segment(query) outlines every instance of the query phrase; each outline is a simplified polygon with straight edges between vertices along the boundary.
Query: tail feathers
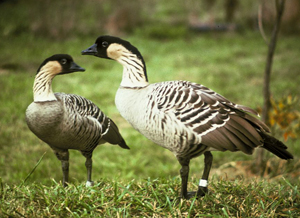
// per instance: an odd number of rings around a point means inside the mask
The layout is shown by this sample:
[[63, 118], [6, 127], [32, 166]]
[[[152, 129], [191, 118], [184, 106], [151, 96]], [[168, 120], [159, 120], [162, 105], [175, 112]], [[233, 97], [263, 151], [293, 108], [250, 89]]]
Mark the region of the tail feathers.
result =
[[124, 139], [122, 139], [122, 140], [118, 145], [123, 148], [126, 149], [130, 149], [126, 143]]
[[110, 120], [110, 124], [109, 129], [105, 135], [103, 135], [103, 139], [107, 142], [111, 144], [118, 145], [122, 148], [127, 149], [131, 149], [128, 146], [120, 133], [118, 128], [116, 124], [112, 120], [108, 118]]
[[267, 134], [261, 133], [263, 134], [261, 134], [264, 140], [264, 144], [262, 147], [267, 150], [274, 154], [282, 159], [286, 159], [285, 160], [289, 159], [293, 159], [293, 155], [286, 150], [287, 148], [287, 146], [282, 143], [282, 142], [271, 136]]

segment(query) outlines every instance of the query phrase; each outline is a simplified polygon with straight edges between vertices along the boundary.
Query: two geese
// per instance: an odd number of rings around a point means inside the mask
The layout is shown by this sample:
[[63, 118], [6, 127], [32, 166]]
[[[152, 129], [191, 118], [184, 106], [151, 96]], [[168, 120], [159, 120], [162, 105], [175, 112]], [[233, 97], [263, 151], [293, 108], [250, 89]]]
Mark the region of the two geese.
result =
[[[269, 135], [270, 130], [266, 125], [255, 117], [257, 113], [251, 108], [233, 103], [215, 92], [201, 85], [186, 81], [172, 81], [150, 84], [147, 75], [145, 62], [138, 49], [125, 40], [111, 36], [100, 36], [93, 45], [82, 52], [83, 55], [91, 55], [102, 58], [115, 60], [123, 66], [123, 77], [115, 98], [115, 103], [120, 113], [136, 130], [155, 143], [173, 152], [181, 166], [180, 174], [182, 181], [180, 197], [188, 199], [195, 196], [204, 196], [207, 192], [208, 179], [213, 157], [210, 151], [241, 151], [247, 154], [252, 154], [255, 148], [260, 147], [264, 148], [283, 159], [292, 159], [293, 157], [282, 142]], [[38, 71], [34, 84], [34, 101], [28, 108], [26, 112], [26, 119], [29, 127], [34, 134], [49, 145], [62, 163], [63, 175], [63, 183], [68, 184], [68, 149], [77, 149], [86, 157], [87, 176], [87, 186], [92, 185], [91, 177], [92, 153], [96, 146], [106, 142], [118, 145], [123, 148], [129, 149], [113, 121], [103, 114], [101, 110], [89, 100], [76, 95], [57, 93], [53, 94], [51, 87], [51, 82], [54, 76], [84, 70], [75, 63], [69, 55], [54, 55], [44, 61]], [[187, 192], [190, 159], [204, 154], [204, 170], [196, 192]]]

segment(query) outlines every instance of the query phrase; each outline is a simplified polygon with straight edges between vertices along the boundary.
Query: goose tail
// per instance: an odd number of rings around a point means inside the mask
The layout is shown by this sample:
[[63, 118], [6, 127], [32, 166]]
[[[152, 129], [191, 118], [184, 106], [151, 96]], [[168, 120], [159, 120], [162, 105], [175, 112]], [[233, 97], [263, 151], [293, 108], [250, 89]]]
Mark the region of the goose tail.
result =
[[293, 155], [289, 152], [287, 150], [287, 146], [282, 143], [282, 142], [275, 138], [271, 136], [266, 133], [261, 133], [261, 135], [264, 141], [264, 143], [262, 147], [267, 150], [279, 157], [279, 158], [287, 160], [289, 159], [293, 159]]

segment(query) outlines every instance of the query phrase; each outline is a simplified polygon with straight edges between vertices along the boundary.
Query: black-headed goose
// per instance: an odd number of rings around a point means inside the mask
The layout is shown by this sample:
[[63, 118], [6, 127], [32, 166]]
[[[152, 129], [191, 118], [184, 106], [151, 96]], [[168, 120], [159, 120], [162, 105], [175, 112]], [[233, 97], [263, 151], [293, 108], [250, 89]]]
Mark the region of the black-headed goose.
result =
[[67, 185], [69, 173], [69, 154], [68, 149], [72, 149], [79, 150], [87, 158], [85, 163], [87, 170], [87, 186], [94, 185], [91, 179], [92, 169], [92, 153], [96, 146], [107, 142], [112, 144], [116, 144], [125, 149], [129, 149], [121, 135], [115, 123], [109, 118], [92, 102], [78, 95], [61, 93], [53, 93], [52, 88], [52, 80], [57, 75], [67, 74], [79, 71], [86, 71], [76, 64], [73, 60], [71, 56], [64, 54], [57, 54], [45, 59], [38, 69], [34, 82], [33, 90], [34, 100], [28, 107], [26, 111], [26, 119], [29, 129], [39, 138], [50, 146], [59, 160], [61, 161], [63, 174], [63, 186]]
[[[189, 198], [196, 195], [203, 196], [207, 191], [207, 182], [213, 158], [210, 151], [241, 151], [247, 154], [252, 154], [256, 147], [260, 147], [264, 148], [283, 159], [292, 159], [293, 157], [286, 149], [288, 148], [281, 142], [269, 135], [269, 128], [262, 122], [255, 117], [257, 114], [253, 109], [240, 105], [231, 102], [222, 96], [202, 85], [186, 81], [171, 81], [149, 84], [146, 71], [146, 66], [142, 56], [136, 47], [130, 44], [129, 42], [113, 36], [99, 36], [94, 45], [81, 52], [84, 55], [93, 55], [97, 57], [116, 60], [123, 66], [123, 77], [115, 98], [115, 103], [121, 115], [136, 129], [142, 134], [155, 143], [170, 150], [177, 158], [182, 167], [180, 173], [182, 181], [181, 194], [182, 198]], [[197, 192], [187, 192], [187, 186], [190, 160], [202, 154], [204, 154], [205, 167]]]

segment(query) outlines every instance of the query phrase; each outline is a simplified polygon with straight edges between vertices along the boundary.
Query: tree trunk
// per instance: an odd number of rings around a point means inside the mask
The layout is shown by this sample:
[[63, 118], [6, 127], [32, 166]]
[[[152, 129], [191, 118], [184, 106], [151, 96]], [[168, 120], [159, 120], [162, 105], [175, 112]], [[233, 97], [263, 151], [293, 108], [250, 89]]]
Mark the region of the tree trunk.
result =
[[[268, 45], [268, 52], [264, 76], [264, 80], [263, 93], [264, 101], [262, 115], [262, 121], [269, 125], [269, 113], [271, 105], [270, 98], [271, 97], [270, 90], [270, 79], [273, 60], [273, 58], [276, 46], [277, 38], [280, 27], [281, 19], [283, 14], [284, 8], [285, 0], [275, 0], [276, 6], [276, 18], [271, 37], [270, 41]], [[258, 149], [256, 163], [257, 167], [257, 171], [263, 174], [264, 164], [263, 158], [264, 156], [264, 150], [262, 149]]]

